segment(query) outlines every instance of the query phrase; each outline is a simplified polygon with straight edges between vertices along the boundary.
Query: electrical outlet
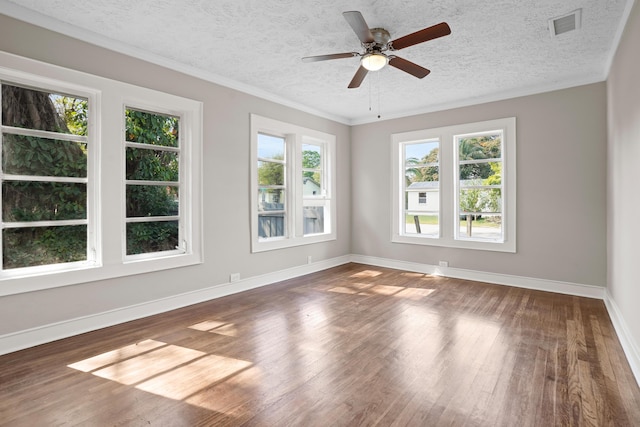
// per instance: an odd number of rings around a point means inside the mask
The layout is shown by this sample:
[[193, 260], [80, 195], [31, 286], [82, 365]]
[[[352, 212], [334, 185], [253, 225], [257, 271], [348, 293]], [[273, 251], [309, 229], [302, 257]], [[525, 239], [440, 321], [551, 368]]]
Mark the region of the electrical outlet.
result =
[[313, 256], [309, 255], [307, 257], [307, 264], [311, 264], [312, 262], [312, 257]]
[[234, 273], [230, 274], [230, 282], [236, 282], [240, 280], [240, 273]]
[[439, 266], [442, 267], [448, 267], [449, 265], [448, 261], [439, 261]]

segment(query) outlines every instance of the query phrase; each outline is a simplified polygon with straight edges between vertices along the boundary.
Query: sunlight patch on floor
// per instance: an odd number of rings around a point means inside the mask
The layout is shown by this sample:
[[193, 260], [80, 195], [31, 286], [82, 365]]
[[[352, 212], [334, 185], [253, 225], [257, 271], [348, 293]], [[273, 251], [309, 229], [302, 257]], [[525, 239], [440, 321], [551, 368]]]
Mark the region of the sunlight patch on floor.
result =
[[214, 333], [227, 336], [234, 337], [238, 336], [238, 332], [237, 328], [234, 324], [230, 323], [223, 322], [211, 320], [208, 320], [203, 322], [189, 326], [190, 329]]
[[408, 287], [388, 285], [374, 285], [370, 283], [350, 283], [332, 287], [325, 289], [330, 292], [355, 295], [368, 296], [378, 295], [383, 296], [390, 296], [414, 300], [419, 300], [428, 296], [436, 290], [434, 289]]
[[145, 340], [68, 365], [68, 367], [125, 385], [129, 385], [141, 390], [175, 400], [183, 400], [219, 383], [230, 381], [234, 384], [255, 378], [258, 374], [254, 371], [247, 379], [233, 378], [253, 366], [252, 362], [218, 355], [210, 354], [200, 351], [155, 340]]
[[378, 276], [382, 274], [382, 272], [373, 270], [364, 270], [362, 271], [354, 274], [349, 277], [354, 278], [367, 278], [374, 277]]

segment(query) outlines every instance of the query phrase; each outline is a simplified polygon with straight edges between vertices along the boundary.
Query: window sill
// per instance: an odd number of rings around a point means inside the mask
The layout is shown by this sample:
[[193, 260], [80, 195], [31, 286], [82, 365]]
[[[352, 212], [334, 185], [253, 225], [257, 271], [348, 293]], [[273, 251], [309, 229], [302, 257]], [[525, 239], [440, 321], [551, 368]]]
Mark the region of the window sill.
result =
[[458, 240], [442, 238], [434, 238], [423, 236], [406, 236], [395, 234], [391, 238], [392, 243], [411, 244], [418, 245], [442, 247], [453, 248], [478, 250], [502, 252], [512, 253], [516, 253], [516, 241], [495, 242], [471, 240]]
[[112, 264], [98, 265], [87, 263], [75, 263], [57, 271], [48, 270], [35, 273], [31, 271], [29, 275], [21, 275], [17, 272], [8, 273], [4, 277], [0, 277], [0, 296], [4, 296], [47, 289], [96, 281], [147, 273], [200, 264], [203, 262], [201, 256], [194, 254], [173, 254], [152, 259], [121, 262]]

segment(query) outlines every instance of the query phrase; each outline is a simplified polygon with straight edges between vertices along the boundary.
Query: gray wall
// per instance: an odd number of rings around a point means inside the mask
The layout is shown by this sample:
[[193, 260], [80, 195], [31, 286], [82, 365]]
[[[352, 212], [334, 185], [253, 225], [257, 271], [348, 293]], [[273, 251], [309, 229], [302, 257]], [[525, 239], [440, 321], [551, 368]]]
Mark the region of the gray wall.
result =
[[607, 83], [608, 89], [608, 118], [609, 122], [608, 153], [608, 257], [608, 292], [624, 319], [635, 344], [636, 358], [640, 357], [640, 312], [638, 308], [640, 301], [640, 224], [640, 190], [638, 186], [640, 171], [640, 87], [637, 80], [640, 73], [640, 57], [638, 49], [640, 45], [640, 4], [636, 2], [627, 23], [622, 40], [618, 47]]
[[[606, 277], [606, 83], [590, 85], [491, 103], [357, 126], [352, 129], [352, 188], [353, 200], [352, 247], [353, 253], [398, 260], [437, 265], [439, 260], [448, 260], [450, 267], [599, 286], [605, 286]], [[391, 133], [481, 121], [516, 116], [517, 139], [517, 253], [513, 254], [390, 243], [391, 201]]]
[[[204, 264], [196, 266], [10, 296], [0, 298], [0, 335], [165, 297], [228, 282], [229, 274], [238, 272], [245, 278], [306, 264], [308, 254], [318, 261], [350, 254], [350, 130], [348, 126], [312, 115], [100, 48], [0, 15], [0, 50], [109, 78], [203, 101], [204, 111]], [[250, 112], [337, 135], [337, 223], [338, 239], [331, 242], [257, 254], [250, 254], [249, 182]]]

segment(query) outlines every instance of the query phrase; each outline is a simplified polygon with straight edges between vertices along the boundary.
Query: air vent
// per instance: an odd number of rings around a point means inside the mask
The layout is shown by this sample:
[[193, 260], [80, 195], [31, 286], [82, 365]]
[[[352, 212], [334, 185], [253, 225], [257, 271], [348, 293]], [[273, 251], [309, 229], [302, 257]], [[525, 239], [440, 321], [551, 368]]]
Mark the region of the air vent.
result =
[[581, 29], [581, 9], [578, 9], [560, 17], [553, 18], [549, 20], [549, 27], [552, 37], [558, 36], [558, 35], [576, 30]]

